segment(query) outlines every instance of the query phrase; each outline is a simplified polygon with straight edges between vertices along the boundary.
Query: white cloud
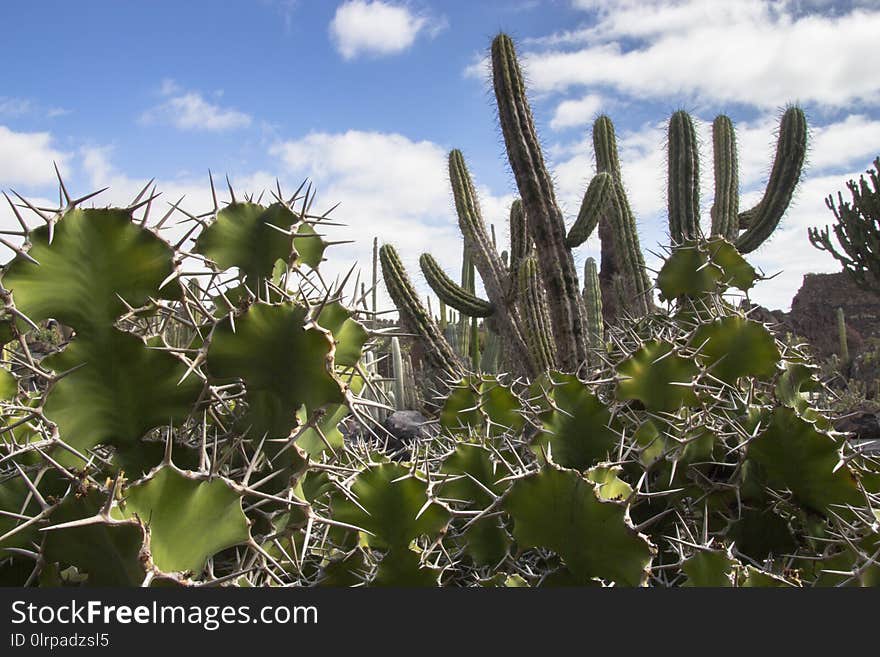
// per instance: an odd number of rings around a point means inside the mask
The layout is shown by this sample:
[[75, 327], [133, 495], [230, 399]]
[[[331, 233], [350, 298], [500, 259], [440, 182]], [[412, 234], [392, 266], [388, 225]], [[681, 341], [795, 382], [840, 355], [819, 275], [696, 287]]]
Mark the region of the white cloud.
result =
[[211, 131], [216, 132], [246, 127], [252, 123], [252, 116], [235, 109], [222, 107], [207, 100], [198, 92], [185, 90], [172, 80], [163, 80], [160, 93], [168, 98], [163, 103], [144, 112], [139, 119], [146, 124], [169, 124], [181, 130]]
[[446, 20], [434, 20], [425, 15], [416, 14], [406, 6], [378, 0], [348, 0], [338, 7], [329, 27], [330, 34], [340, 54], [347, 60], [365, 54], [380, 56], [400, 53], [411, 47], [420, 33], [428, 32], [431, 37], [446, 27]]
[[0, 159], [0, 187], [23, 185], [33, 186], [52, 183], [55, 179], [53, 160], [62, 167], [68, 155], [56, 149], [52, 144], [52, 135], [47, 132], [16, 132], [0, 124], [0, 151], [3, 155]]
[[876, 35], [880, 30], [880, 10], [858, 8], [836, 15], [795, 13], [795, 3], [742, 0], [723, 3], [710, 0], [591, 2], [579, 3], [598, 12], [593, 26], [530, 42], [540, 48], [524, 55], [533, 92], [566, 91], [574, 87], [604, 85], [626, 95], [641, 98], [689, 98], [717, 103], [747, 103], [767, 110], [791, 101], [814, 102], [827, 107], [845, 107], [855, 102], [873, 102], [880, 99], [880, 78], [868, 74], [876, 49]]
[[33, 103], [27, 99], [18, 98], [0, 97], [0, 116], [13, 117], [21, 116], [30, 112], [33, 108]]
[[[319, 196], [329, 203], [343, 202], [334, 213], [335, 219], [348, 225], [337, 233], [343, 239], [355, 239], [355, 243], [337, 248], [334, 252], [334, 260], [345, 264], [357, 260], [364, 274], [369, 274], [373, 236], [379, 236], [380, 243], [391, 242], [397, 249], [415, 283], [424, 295], [428, 290], [418, 269], [418, 257], [422, 252], [430, 251], [455, 279], [460, 270], [462, 244], [448, 180], [446, 149], [430, 141], [414, 141], [402, 135], [351, 130], [343, 133], [312, 133], [300, 139], [281, 142], [272, 149], [273, 154], [279, 157], [292, 177], [307, 177], [318, 185]], [[512, 195], [497, 197], [479, 183], [479, 174], [472, 172], [478, 188], [484, 219], [487, 224], [494, 223], [498, 232], [499, 249], [505, 249], [507, 218]], [[384, 286], [380, 286], [380, 297], [385, 298]]]
[[586, 124], [591, 122], [599, 112], [604, 108], [606, 103], [602, 96], [598, 94], [588, 94], [576, 100], [565, 100], [558, 105], [550, 122], [551, 129], [557, 130]]

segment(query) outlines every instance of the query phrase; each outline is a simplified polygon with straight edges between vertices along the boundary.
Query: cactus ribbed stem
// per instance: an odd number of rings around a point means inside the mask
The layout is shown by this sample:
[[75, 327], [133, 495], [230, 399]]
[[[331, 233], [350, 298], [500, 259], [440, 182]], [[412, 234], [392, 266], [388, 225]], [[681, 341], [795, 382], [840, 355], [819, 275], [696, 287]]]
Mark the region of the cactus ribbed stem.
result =
[[392, 337], [391, 342], [391, 351], [393, 382], [393, 388], [394, 405], [396, 410], [406, 410], [406, 399], [405, 372], [401, 348], [397, 337]]
[[551, 338], [550, 319], [543, 290], [539, 280], [537, 263], [534, 256], [530, 256], [522, 262], [518, 272], [518, 287], [525, 320], [527, 337], [529, 345], [537, 364], [539, 371], [548, 371], [556, 368], [556, 352], [554, 343]]
[[430, 254], [426, 253], [420, 257], [420, 266], [427, 282], [431, 288], [437, 295], [442, 305], [441, 310], [447, 305], [470, 317], [488, 317], [495, 311], [491, 303], [476, 296], [469, 290], [457, 284], [448, 277], [440, 266]]
[[648, 277], [642, 252], [639, 243], [634, 219], [622, 187], [618, 184], [610, 200], [613, 209], [611, 223], [614, 230], [615, 242], [619, 250], [615, 253], [618, 273], [612, 283], [621, 293], [616, 296], [617, 313], [625, 312], [634, 317], [641, 317], [648, 314], [654, 306], [651, 296], [651, 283]]
[[396, 251], [391, 245], [385, 244], [380, 249], [379, 253], [383, 277], [388, 293], [398, 310], [402, 324], [407, 331], [418, 335], [425, 348], [425, 358], [431, 366], [451, 377], [456, 378], [464, 373], [464, 367], [436, 324], [422, 305], [416, 292]]
[[784, 114], [781, 120], [775, 158], [765, 193], [759, 203], [749, 210], [739, 215], [741, 226], [747, 229], [738, 239], [736, 245], [738, 250], [744, 254], [754, 251], [772, 234], [791, 200], [800, 177], [806, 153], [807, 141], [807, 125], [804, 113], [799, 107], [790, 107]]
[[482, 279], [486, 294], [494, 307], [493, 324], [504, 339], [504, 344], [517, 368], [527, 374], [534, 374], [534, 365], [521, 328], [521, 318], [508, 292], [508, 274], [496, 250], [492, 245], [480, 212], [473, 183], [460, 151], [454, 150], [449, 153], [449, 173], [459, 224], [467, 250]]
[[844, 310], [839, 306], [836, 311], [839, 342], [840, 360], [843, 366], [845, 366], [849, 364], [850, 359], [848, 347], [847, 333]]
[[578, 215], [565, 241], [567, 247], [576, 248], [585, 242], [593, 232], [598, 224], [601, 216], [606, 211], [614, 186], [613, 176], [607, 172], [599, 172], [591, 181], [584, 195]]
[[533, 243], [530, 235], [526, 216], [520, 199], [515, 199], [512, 204], [510, 210], [510, 259], [509, 263], [510, 279], [513, 283], [511, 287], [515, 289], [517, 285], [517, 271], [520, 264], [532, 251]]
[[601, 264], [599, 277], [603, 301], [603, 310], [606, 320], [612, 321], [624, 313], [637, 317], [647, 314], [653, 307], [648, 276], [644, 266], [634, 215], [622, 182], [614, 125], [608, 116], [602, 115], [593, 124], [593, 141], [597, 171], [611, 174], [615, 181], [614, 191], [606, 210], [601, 215], [599, 222], [599, 235], [601, 243]]
[[671, 116], [668, 129], [668, 217], [671, 237], [673, 244], [680, 244], [697, 238], [700, 234], [699, 215], [699, 160], [696, 135], [692, 120], [688, 112], [678, 111]]
[[726, 115], [720, 115], [713, 121], [713, 147], [715, 194], [711, 214], [711, 233], [724, 238], [730, 242], [735, 244], [739, 231], [738, 211], [739, 197], [738, 168], [738, 156], [734, 129], [731, 120]]
[[540, 272], [549, 302], [553, 333], [560, 365], [567, 370], [574, 372], [587, 357], [585, 328], [578, 281], [571, 252], [565, 245], [565, 227], [562, 213], [557, 204], [551, 178], [544, 162], [527, 98], [522, 74], [516, 57], [512, 40], [506, 34], [500, 34], [493, 41], [491, 51], [494, 89], [497, 101], [499, 118], [507, 152], [540, 261]]
[[588, 326], [588, 335], [590, 347], [594, 349], [601, 348], [604, 343], [604, 337], [602, 307], [602, 299], [596, 263], [591, 256], [585, 261], [584, 278], [584, 295], [585, 313]]

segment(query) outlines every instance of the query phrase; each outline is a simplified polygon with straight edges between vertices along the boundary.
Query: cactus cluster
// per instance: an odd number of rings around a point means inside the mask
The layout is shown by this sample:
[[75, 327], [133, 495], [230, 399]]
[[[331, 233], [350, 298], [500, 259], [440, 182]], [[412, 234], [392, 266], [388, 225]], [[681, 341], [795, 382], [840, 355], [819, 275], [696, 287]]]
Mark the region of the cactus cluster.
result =
[[[595, 120], [592, 132], [597, 174], [590, 181], [573, 225], [568, 232], [537, 137], [523, 78], [511, 39], [503, 33], [494, 38], [491, 49], [492, 79], [501, 130], [519, 194], [511, 209], [509, 257], [506, 262], [498, 253], [481, 216], [474, 186], [460, 150], [449, 153], [449, 173], [465, 249], [482, 277], [488, 300], [478, 299], [471, 289], [456, 285], [427, 253], [419, 260], [427, 282], [444, 303], [469, 316], [486, 318], [486, 325], [502, 339], [506, 362], [515, 364], [515, 373], [531, 376], [554, 368], [573, 373], [590, 360], [590, 351], [601, 346], [601, 330], [595, 311], [600, 307], [605, 324], [624, 317], [641, 318], [654, 311], [653, 290], [642, 253], [635, 220], [622, 180], [614, 126], [608, 115]], [[800, 177], [806, 151], [807, 127], [803, 110], [792, 105], [782, 115], [775, 158], [764, 195], [756, 207], [739, 212], [738, 159], [733, 123], [722, 114], [713, 123], [715, 198], [711, 214], [711, 237], [726, 240], [742, 253], [752, 252], [771, 235], [789, 204]], [[698, 142], [692, 118], [684, 110], [673, 113], [668, 126], [668, 222], [673, 247], [692, 247], [703, 238], [700, 222], [700, 190]], [[602, 253], [598, 284], [585, 278], [582, 294], [575, 269], [572, 250], [584, 243], [598, 227]], [[450, 351], [436, 340], [436, 331], [426, 326], [423, 337], [426, 349]], [[519, 270], [532, 254], [536, 255], [537, 277], [524, 279]], [[409, 301], [398, 303], [392, 291], [392, 297], [402, 313], [409, 313]], [[402, 287], [399, 280], [385, 281], [391, 291]], [[540, 286], [542, 290], [524, 289], [524, 284]], [[537, 339], [535, 330], [546, 330], [546, 335]]]
[[[375, 314], [352, 310], [367, 304], [364, 288], [346, 304], [345, 282], [328, 289], [303, 254], [311, 247], [323, 257], [322, 219], [279, 192], [273, 205], [233, 201], [193, 220], [200, 229], [194, 252], [169, 244], [134, 209], [62, 209], [33, 231], [2, 272], [6, 347], [0, 387], [3, 441], [0, 456], [0, 579], [6, 585], [201, 586], [643, 586], [788, 586], [869, 585], [879, 582], [877, 512], [880, 501], [880, 463], [832, 432], [830, 418], [810, 404], [810, 391], [821, 385], [808, 358], [724, 300], [725, 288], [749, 289], [756, 276], [729, 242], [718, 240], [672, 249], [657, 284], [671, 308], [603, 328], [601, 364], [574, 374], [550, 369], [552, 317], [533, 252], [518, 260], [516, 279], [526, 337], [534, 353], [548, 352], [546, 371], [532, 378], [447, 372], [452, 382], [436, 422], [425, 427], [425, 439], [401, 446], [384, 433], [372, 410], [390, 410], [377, 386], [375, 344], [390, 334], [375, 328]], [[42, 358], [28, 351], [28, 334], [49, 318], [70, 329], [58, 352]], [[235, 251], [217, 234], [231, 229], [284, 237], [273, 249]], [[407, 369], [399, 341], [391, 336], [392, 369]], [[587, 265], [586, 309], [597, 280], [595, 262]], [[181, 266], [194, 254], [207, 267], [187, 272]], [[383, 268], [394, 267], [393, 250], [380, 250]], [[431, 319], [419, 301], [411, 309]], [[213, 260], [222, 245], [225, 265]]]

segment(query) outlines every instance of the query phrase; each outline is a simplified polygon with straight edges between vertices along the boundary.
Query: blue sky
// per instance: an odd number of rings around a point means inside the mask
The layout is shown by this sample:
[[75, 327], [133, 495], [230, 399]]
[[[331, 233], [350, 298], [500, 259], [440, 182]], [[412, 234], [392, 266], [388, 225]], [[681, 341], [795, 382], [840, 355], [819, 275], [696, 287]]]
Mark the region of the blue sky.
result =
[[[357, 259], [366, 267], [373, 234], [398, 245], [416, 279], [418, 254], [430, 249], [451, 272], [457, 272], [461, 246], [446, 176], [445, 156], [450, 148], [462, 148], [478, 186], [485, 215], [505, 242], [507, 211], [515, 189], [503, 154], [484, 59], [491, 37], [501, 29], [515, 36], [525, 65], [535, 117], [566, 213], [571, 220], [594, 167], [589, 125], [599, 112], [609, 113], [617, 126], [625, 182], [638, 217], [643, 249], [655, 250], [665, 239], [665, 122], [672, 111], [683, 107], [694, 113], [703, 141], [704, 218], [712, 198], [710, 124], [716, 113], [728, 113], [738, 126], [743, 207], [758, 200], [769, 167], [779, 111], [789, 100], [802, 103], [812, 129], [809, 165], [796, 201], [773, 240], [750, 258], [768, 273], [782, 273], [754, 290], [755, 301], [786, 310], [806, 271], [837, 271], [835, 261], [809, 246], [805, 227], [830, 222], [823, 198], [863, 171], [880, 151], [880, 79], [873, 72], [880, 18], [878, 3], [805, 1], [621, 0], [448, 0], [231, 0], [227, 2], [83, 2], [5, 3], [0, 57], [5, 64], [0, 101], [0, 187], [46, 201], [57, 197], [52, 160], [57, 161], [72, 189], [81, 194], [110, 184], [100, 203], [124, 203], [152, 176], [167, 202], [186, 194], [185, 208], [194, 212], [209, 208], [208, 169], [229, 176], [240, 191], [259, 191], [279, 179], [289, 189], [307, 177], [317, 183], [320, 208], [342, 202], [335, 215], [350, 226], [334, 230], [333, 238], [357, 240], [331, 253], [331, 271], [342, 271]], [[596, 237], [578, 251], [578, 261], [599, 251]], [[9, 210], [1, 208], [0, 226], [15, 226]]]

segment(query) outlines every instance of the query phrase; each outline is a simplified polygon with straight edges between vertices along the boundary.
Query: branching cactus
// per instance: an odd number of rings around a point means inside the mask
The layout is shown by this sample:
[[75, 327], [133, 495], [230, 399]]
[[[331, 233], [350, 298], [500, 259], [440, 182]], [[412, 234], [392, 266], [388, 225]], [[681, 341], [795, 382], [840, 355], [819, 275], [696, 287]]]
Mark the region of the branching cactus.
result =
[[585, 261], [584, 282], [584, 288], [583, 292], [586, 317], [589, 330], [588, 334], [590, 347], [594, 349], [601, 349], [604, 345], [604, 323], [602, 311], [602, 299], [596, 261], [591, 257]]
[[[775, 155], [767, 185], [761, 200], [753, 207], [745, 211], [738, 212], [738, 157], [733, 123], [722, 114], [713, 121], [713, 139], [715, 186], [715, 198], [711, 213], [712, 234], [723, 237], [735, 245], [741, 253], [746, 254], [755, 250], [771, 236], [789, 205], [800, 178], [806, 154], [808, 130], [804, 112], [798, 106], [790, 106], [781, 118]], [[674, 245], [699, 237], [698, 162], [692, 124], [689, 115], [680, 111], [674, 114], [669, 127], [669, 182], [670, 232]]]

